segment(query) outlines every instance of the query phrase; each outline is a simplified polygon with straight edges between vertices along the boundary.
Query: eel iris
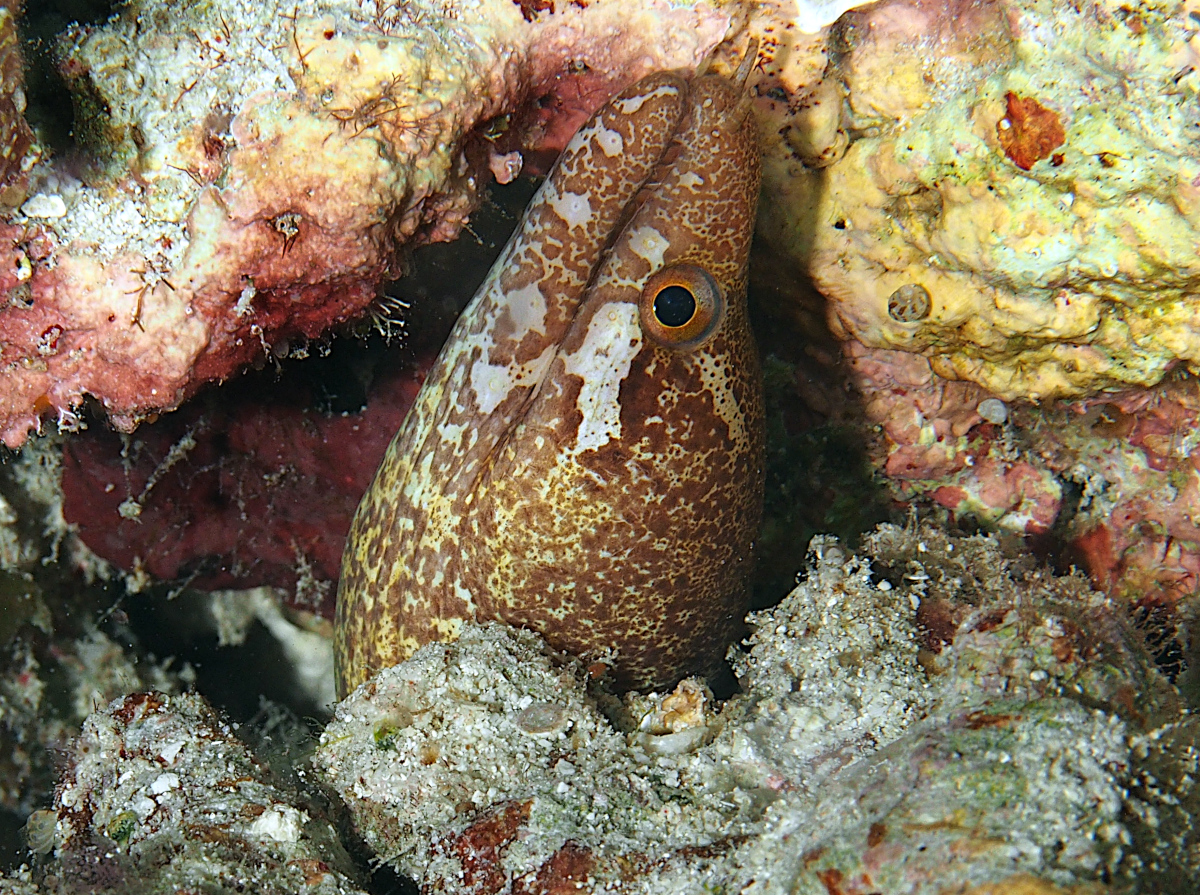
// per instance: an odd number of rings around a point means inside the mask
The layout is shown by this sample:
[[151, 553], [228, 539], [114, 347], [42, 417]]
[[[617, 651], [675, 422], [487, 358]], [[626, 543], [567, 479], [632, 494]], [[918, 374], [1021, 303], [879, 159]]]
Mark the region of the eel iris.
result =
[[498, 621], [539, 631], [552, 646], [586, 658], [613, 654], [617, 684], [624, 687], [668, 686], [687, 674], [715, 672], [747, 609], [752, 544], [760, 524], [763, 486], [763, 418], [760, 370], [746, 309], [747, 266], [759, 186], [758, 150], [748, 102], [740, 86], [716, 74], [687, 79], [668, 71], [646, 77], [608, 102], [576, 133], [522, 218], [518, 229], [457, 324], [357, 510], [344, 556], [334, 624], [339, 695], [430, 641], [455, 639], [465, 620]]

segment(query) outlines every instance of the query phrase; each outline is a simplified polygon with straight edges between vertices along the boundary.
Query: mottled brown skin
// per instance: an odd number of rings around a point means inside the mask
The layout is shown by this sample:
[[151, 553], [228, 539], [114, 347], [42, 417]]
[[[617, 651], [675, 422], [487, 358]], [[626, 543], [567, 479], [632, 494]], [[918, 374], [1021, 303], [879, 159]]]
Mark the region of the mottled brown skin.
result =
[[[746, 269], [760, 179], [754, 125], [740, 87], [716, 75], [687, 80], [668, 72], [645, 78], [600, 109], [572, 140], [483, 286], [458, 323], [355, 515], [344, 558], [335, 625], [338, 688], [341, 695], [428, 641], [454, 639], [466, 619], [497, 620], [538, 630], [554, 647], [588, 658], [616, 649], [616, 681], [623, 687], [662, 687], [690, 674], [716, 671], [746, 612], [752, 547], [762, 515], [763, 449], [761, 378], [745, 304]], [[723, 299], [716, 329], [697, 346], [657, 343], [638, 315], [643, 286], [658, 271], [682, 263], [698, 266], [714, 280]]]

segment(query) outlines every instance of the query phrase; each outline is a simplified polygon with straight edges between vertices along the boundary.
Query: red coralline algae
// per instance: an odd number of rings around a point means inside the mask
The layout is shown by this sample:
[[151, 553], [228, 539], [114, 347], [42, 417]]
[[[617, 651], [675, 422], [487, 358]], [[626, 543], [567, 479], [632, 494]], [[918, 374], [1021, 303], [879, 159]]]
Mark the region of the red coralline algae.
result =
[[1008, 92], [1005, 96], [1007, 115], [996, 124], [997, 138], [1007, 157], [1022, 170], [1030, 170], [1035, 162], [1050, 157], [1065, 141], [1065, 132], [1057, 113], [1047, 108], [1031, 97], [1024, 97]]
[[1150, 599], [1173, 603], [1200, 590], [1200, 451], [1196, 450], [1200, 425], [1200, 382], [1187, 378], [1168, 381], [1151, 390], [1133, 390], [1074, 404], [1058, 415], [1051, 462], [1059, 469], [1088, 469], [1084, 503], [1071, 525], [1073, 555], [1107, 591], [1135, 600]]
[[522, 825], [529, 818], [531, 803], [526, 802], [505, 804], [479, 820], [457, 835], [448, 837], [444, 846], [462, 862], [464, 881], [482, 895], [493, 895], [502, 891], [508, 882], [506, 873], [501, 864], [502, 853], [517, 839]]
[[332, 415], [309, 407], [311, 395], [274, 389], [265, 403], [260, 382], [229, 385], [126, 437], [98, 425], [66, 441], [63, 468], [64, 514], [91, 550], [125, 570], [201, 588], [271, 585], [288, 591], [291, 603], [332, 616], [333, 593], [348, 523], [390, 440], [419, 389], [427, 365], [395, 371], [375, 384], [364, 411]]
[[594, 878], [598, 862], [594, 851], [570, 840], [535, 872], [513, 880], [512, 895], [573, 895], [583, 889], [589, 879]]

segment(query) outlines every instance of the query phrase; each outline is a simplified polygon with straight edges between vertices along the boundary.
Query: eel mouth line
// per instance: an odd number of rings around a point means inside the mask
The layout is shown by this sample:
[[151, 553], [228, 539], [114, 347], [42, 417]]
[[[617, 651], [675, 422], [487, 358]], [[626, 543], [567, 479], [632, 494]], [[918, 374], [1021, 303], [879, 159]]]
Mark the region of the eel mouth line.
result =
[[[590, 273], [572, 313], [572, 323], [568, 325], [568, 331], [574, 323], [596, 284], [599, 276], [614, 248], [625, 235], [628, 228], [638, 213], [654, 195], [663, 182], [667, 174], [674, 166], [685, 148], [679, 137], [692, 123], [691, 80], [686, 80], [683, 85], [685, 91], [681, 107], [683, 111], [675, 123], [673, 134], [658, 159], [638, 190], [626, 204], [591, 267]], [[522, 421], [538, 398], [554, 364], [547, 364], [535, 385], [530, 389], [521, 406], [513, 415], [514, 423]], [[501, 438], [490, 453], [494, 454], [502, 448], [511, 436], [511, 431]]]
[[666, 174], [673, 168], [684, 148], [679, 135], [690, 126], [694, 111], [691, 101], [691, 81], [685, 83], [686, 93], [682, 104], [684, 111], [677, 122], [671, 139], [667, 144], [654, 167], [637, 192], [625, 206], [598, 256], [583, 292], [584, 297], [591, 291], [598, 273], [611, 253], [613, 248], [625, 234], [631, 222], [663, 183]]

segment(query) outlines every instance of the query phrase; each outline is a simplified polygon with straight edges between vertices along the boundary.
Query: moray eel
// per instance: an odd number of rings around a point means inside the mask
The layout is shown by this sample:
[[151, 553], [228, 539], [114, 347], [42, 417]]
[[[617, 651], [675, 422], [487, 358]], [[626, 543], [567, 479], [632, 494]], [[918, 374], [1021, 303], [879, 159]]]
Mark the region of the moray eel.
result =
[[344, 554], [335, 621], [337, 683], [341, 697], [381, 668], [398, 663], [428, 641], [455, 639], [467, 619], [500, 621], [537, 630], [552, 646], [585, 658], [608, 657], [620, 688], [668, 686], [687, 674], [714, 672], [738, 632], [747, 606], [752, 544], [760, 524], [763, 486], [763, 418], [760, 369], [745, 307], [747, 264], [759, 188], [758, 149], [748, 101], [739, 85], [716, 74], [686, 78], [669, 72], [650, 75], [609, 101], [577, 132], [527, 210], [515, 234], [455, 327], [357, 510]]

